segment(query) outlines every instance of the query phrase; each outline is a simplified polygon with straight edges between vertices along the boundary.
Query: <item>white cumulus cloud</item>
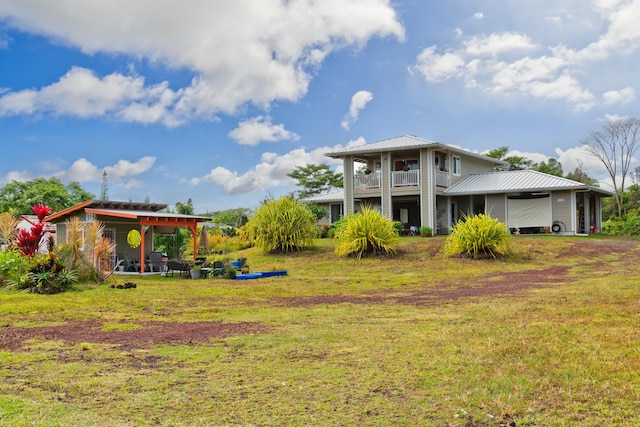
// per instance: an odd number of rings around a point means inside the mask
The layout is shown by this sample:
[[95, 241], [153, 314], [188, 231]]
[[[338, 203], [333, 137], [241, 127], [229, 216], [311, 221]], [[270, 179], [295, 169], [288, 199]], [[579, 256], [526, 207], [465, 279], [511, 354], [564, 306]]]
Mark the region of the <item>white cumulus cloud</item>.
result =
[[[473, 87], [498, 95], [508, 96], [517, 94], [544, 100], [560, 100], [572, 105], [575, 110], [582, 111], [592, 109], [599, 101], [593, 93], [595, 87], [607, 82], [600, 77], [600, 64], [614, 56], [620, 57], [636, 52], [640, 47], [640, 0], [593, 0], [591, 7], [597, 14], [584, 19], [583, 28], [588, 28], [590, 40], [572, 47], [562, 43], [544, 47], [536, 40], [536, 36], [514, 31], [494, 32], [489, 35], [470, 35], [460, 39], [458, 46], [431, 46], [423, 50], [416, 58], [416, 64], [410, 69], [420, 73], [427, 82], [438, 83], [448, 80], [459, 79], [468, 87]], [[608, 105], [627, 102], [635, 97], [631, 87], [620, 90], [605, 90], [601, 103]], [[606, 28], [599, 34], [592, 28]], [[548, 16], [541, 16], [540, 22], [548, 21]], [[537, 38], [543, 39], [544, 34], [538, 34]], [[561, 21], [557, 21], [559, 26], [566, 25]]]
[[167, 68], [187, 70], [194, 75], [189, 85], [172, 89], [169, 82], [147, 85], [143, 77], [115, 72], [101, 77], [92, 70], [72, 68], [56, 82], [40, 88], [14, 88], [0, 97], [0, 115], [49, 113], [89, 117], [109, 115], [119, 120], [143, 123], [161, 123], [172, 127], [194, 119], [215, 119], [218, 113], [233, 113], [246, 103], [266, 108], [275, 100], [297, 101], [305, 95], [313, 74], [330, 53], [349, 46], [362, 47], [372, 38], [390, 36], [400, 40], [404, 39], [404, 29], [388, 0], [303, 0], [284, 2], [280, 0], [236, 0], [229, 2], [192, 0], [187, 8], [183, 3], [150, 0], [103, 2], [88, 2], [80, 0], [63, 0], [52, 2], [37, 0], [5, 0], [0, 3], [0, 20], [9, 27], [45, 37], [88, 54], [103, 53], [121, 55], [137, 60], [143, 59]]
[[580, 168], [589, 175], [597, 179], [600, 179], [605, 171], [605, 169], [601, 161], [596, 158], [589, 150], [587, 146], [585, 145], [564, 150], [560, 148], [555, 149], [556, 154], [558, 157], [558, 161], [562, 164], [565, 174], [573, 171], [577, 168]]
[[[107, 176], [110, 185], [118, 187], [131, 188], [144, 186], [144, 182], [136, 177], [151, 170], [155, 163], [156, 158], [151, 156], [145, 156], [133, 162], [128, 160], [119, 160], [115, 165], [98, 166], [85, 158], [76, 159], [67, 169], [61, 169], [60, 165], [49, 164], [47, 168], [47, 173], [39, 175], [46, 178], [53, 177], [57, 177], [61, 182], [96, 183], [101, 182], [103, 177], [103, 172], [107, 171]], [[27, 171], [9, 171], [3, 179], [5, 183], [16, 181], [24, 182], [37, 178]]]
[[297, 140], [300, 138], [296, 133], [286, 130], [283, 124], [272, 124], [270, 117], [259, 116], [240, 122], [237, 128], [229, 132], [229, 136], [240, 144], [254, 146], [264, 141], [269, 142], [275, 142], [285, 140]]
[[359, 119], [360, 111], [366, 107], [367, 103], [373, 99], [373, 95], [370, 91], [362, 90], [357, 92], [352, 96], [349, 111], [344, 119], [341, 123], [341, 125], [345, 130], [349, 129], [351, 124]]
[[634, 88], [630, 87], [625, 88], [620, 90], [613, 90], [605, 92], [603, 95], [604, 105], [624, 104], [633, 101], [635, 98], [635, 92]]
[[486, 55], [495, 56], [506, 53], [513, 52], [526, 52], [537, 48], [527, 35], [510, 32], [505, 33], [493, 33], [488, 36], [473, 36], [464, 41], [466, 53], [472, 56], [482, 56]]
[[[328, 158], [324, 154], [342, 147], [338, 146], [331, 147], [325, 146], [308, 151], [302, 147], [281, 155], [271, 152], [264, 152], [259, 163], [243, 172], [235, 171], [219, 166], [211, 170], [206, 176], [193, 178], [187, 181], [194, 185], [203, 185], [207, 183], [212, 183], [222, 187], [227, 194], [241, 194], [262, 191], [279, 186], [293, 184], [293, 180], [286, 175], [297, 167], [309, 164], [318, 164], [325, 163], [335, 167], [336, 172], [341, 172], [342, 161]], [[361, 144], [363, 140], [357, 140], [356, 144]]]

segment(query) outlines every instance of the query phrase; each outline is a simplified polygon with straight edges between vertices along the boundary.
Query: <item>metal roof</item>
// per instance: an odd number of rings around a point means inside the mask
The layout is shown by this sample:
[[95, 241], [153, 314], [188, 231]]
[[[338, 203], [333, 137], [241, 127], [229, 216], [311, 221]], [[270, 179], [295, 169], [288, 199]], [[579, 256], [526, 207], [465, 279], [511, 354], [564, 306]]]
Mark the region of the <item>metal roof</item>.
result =
[[379, 141], [357, 146], [350, 146], [325, 154], [330, 157], [340, 157], [351, 154], [361, 154], [385, 151], [392, 151], [402, 149], [414, 149], [433, 146], [439, 146], [442, 144], [409, 135], [405, 135], [398, 137], [392, 138]]
[[452, 145], [431, 141], [411, 135], [405, 135], [357, 146], [350, 146], [327, 153], [324, 155], [334, 158], [340, 158], [349, 155], [358, 155], [394, 151], [407, 150], [425, 148], [433, 148], [444, 149], [489, 161], [497, 165], [507, 165], [508, 163], [498, 159], [491, 158], [487, 156], [469, 151]]
[[53, 223], [60, 222], [78, 213], [83, 211], [110, 216], [126, 218], [152, 217], [157, 218], [174, 218], [178, 219], [195, 218], [200, 223], [202, 217], [204, 221], [211, 218], [158, 212], [160, 210], [166, 208], [167, 204], [127, 202], [113, 201], [93, 200], [89, 200], [46, 217], [45, 221]]
[[339, 202], [343, 202], [344, 198], [344, 189], [338, 189], [333, 191], [323, 194], [313, 196], [305, 198], [304, 200], [319, 203]]
[[482, 173], [469, 175], [448, 189], [444, 191], [444, 195], [451, 196], [456, 196], [478, 194], [488, 194], [522, 192], [548, 191], [553, 190], [591, 190], [609, 196], [613, 194], [611, 192], [575, 181], [531, 170], [520, 170], [516, 171], [509, 171]]
[[115, 217], [135, 219], [144, 218], [159, 218], [182, 219], [194, 219], [198, 222], [208, 221], [212, 218], [201, 216], [180, 214], [174, 213], [142, 211], [111, 209], [89, 208], [85, 208], [85, 212], [100, 215]]

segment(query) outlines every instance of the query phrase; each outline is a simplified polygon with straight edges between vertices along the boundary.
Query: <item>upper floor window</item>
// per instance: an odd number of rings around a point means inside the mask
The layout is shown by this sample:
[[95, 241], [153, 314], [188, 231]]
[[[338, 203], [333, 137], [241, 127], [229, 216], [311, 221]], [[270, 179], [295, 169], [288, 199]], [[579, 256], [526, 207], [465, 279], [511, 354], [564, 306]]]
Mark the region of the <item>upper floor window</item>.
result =
[[461, 158], [457, 156], [453, 156], [452, 173], [455, 175], [461, 175]]

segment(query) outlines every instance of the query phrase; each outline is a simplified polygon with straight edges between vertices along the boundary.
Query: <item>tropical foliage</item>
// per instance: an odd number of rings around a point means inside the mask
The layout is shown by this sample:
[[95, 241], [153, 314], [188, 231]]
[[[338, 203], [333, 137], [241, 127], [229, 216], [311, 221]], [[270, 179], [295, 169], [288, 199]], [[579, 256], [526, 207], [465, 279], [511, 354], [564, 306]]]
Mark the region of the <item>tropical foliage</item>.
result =
[[[44, 218], [51, 213], [51, 208], [42, 204], [36, 204], [32, 208], [38, 219], [27, 229], [22, 229], [17, 235], [14, 242], [8, 241], [6, 250], [1, 252], [0, 261], [0, 282], [10, 289], [23, 290], [36, 293], [47, 294], [62, 292], [78, 280], [101, 282], [105, 281], [111, 268], [111, 257], [114, 252], [114, 243], [103, 236], [104, 224], [97, 221], [87, 224], [82, 223], [76, 216], [65, 224], [67, 243], [56, 246], [53, 237], [47, 237], [44, 228]], [[0, 219], [3, 229], [12, 222], [10, 217], [3, 215]], [[8, 234], [10, 239], [10, 233], [7, 231], [2, 234]]]
[[[199, 250], [203, 250], [205, 255], [212, 253], [226, 253], [233, 252], [250, 247], [252, 245], [245, 235], [237, 233], [232, 227], [230, 232], [226, 228], [214, 227], [210, 228], [206, 227], [202, 227], [199, 231], [197, 238], [198, 245], [200, 246]], [[184, 241], [184, 249], [183, 258], [188, 259], [193, 255], [193, 248], [194, 246], [193, 237], [190, 232]], [[201, 233], [206, 233], [205, 235], [207, 240], [206, 247], [202, 244], [204, 241]]]
[[478, 214], [471, 216], [464, 215], [452, 229], [452, 233], [448, 236], [443, 249], [445, 256], [456, 256], [461, 255], [476, 258], [489, 256], [494, 257], [508, 255], [510, 251], [508, 243], [509, 235], [504, 224], [496, 219], [484, 214]]
[[0, 241], [4, 246], [5, 249], [13, 245], [17, 236], [17, 227], [19, 222], [16, 216], [9, 212], [0, 213]]
[[633, 235], [635, 236], [640, 235], [640, 209], [635, 208], [626, 213], [623, 218], [612, 216], [607, 220], [603, 222], [603, 232], [608, 234], [617, 235]]
[[246, 224], [250, 239], [265, 252], [272, 253], [283, 253], [301, 250], [311, 247], [317, 235], [316, 219], [313, 213], [303, 204], [288, 196], [284, 196], [277, 200], [273, 199], [268, 200], [256, 211], [254, 217]]
[[44, 221], [45, 217], [51, 213], [51, 208], [38, 203], [32, 207], [33, 212], [36, 214], [38, 222], [32, 224], [31, 229], [21, 229], [18, 234], [15, 244], [24, 256], [33, 257], [39, 249], [45, 235], [44, 227], [45, 223]]
[[354, 213], [347, 216], [337, 223], [334, 235], [336, 242], [335, 253], [340, 256], [353, 256], [359, 259], [364, 256], [383, 254], [395, 254], [395, 250], [396, 246], [399, 242], [399, 235], [393, 221], [372, 208], [364, 207], [360, 212]]
[[[10, 248], [3, 253], [0, 268], [2, 278], [9, 289], [23, 289], [38, 293], [49, 294], [63, 291], [76, 280], [75, 274], [71, 271], [66, 270], [63, 264], [54, 251], [54, 240], [50, 236], [46, 243], [47, 254], [43, 255], [39, 253], [45, 242], [44, 218], [51, 213], [51, 208], [42, 204], [36, 204], [31, 208], [37, 217], [37, 222], [33, 223], [30, 229], [21, 229], [15, 239], [15, 250]], [[11, 223], [10, 218], [5, 218], [7, 223]]]

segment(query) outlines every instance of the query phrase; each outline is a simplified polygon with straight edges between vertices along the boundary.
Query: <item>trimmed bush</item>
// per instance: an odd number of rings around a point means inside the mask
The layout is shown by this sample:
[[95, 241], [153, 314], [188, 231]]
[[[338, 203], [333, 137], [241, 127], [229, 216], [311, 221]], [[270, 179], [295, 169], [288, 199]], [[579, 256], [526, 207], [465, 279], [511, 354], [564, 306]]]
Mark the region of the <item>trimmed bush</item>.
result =
[[472, 216], [464, 216], [453, 228], [444, 245], [444, 256], [466, 256], [474, 258], [485, 258], [490, 256], [494, 258], [510, 254], [510, 250], [508, 244], [509, 235], [504, 224], [496, 219], [484, 214], [479, 214]]
[[337, 242], [335, 253], [340, 256], [354, 256], [359, 259], [364, 256], [383, 254], [395, 254], [395, 247], [399, 242], [399, 235], [393, 221], [387, 217], [382, 215], [377, 211], [370, 208], [363, 208], [361, 213], [354, 213], [345, 217], [340, 223], [335, 233], [335, 238]]
[[428, 237], [432, 236], [433, 232], [431, 227], [425, 226], [421, 226], [419, 229], [419, 231], [420, 235], [424, 237]]
[[314, 240], [317, 236], [316, 219], [312, 212], [304, 205], [291, 197], [284, 196], [277, 200], [268, 200], [256, 211], [254, 216], [247, 225], [248, 232], [251, 239], [255, 241], [255, 245], [263, 249], [264, 253], [286, 253], [305, 249], [313, 245]]

